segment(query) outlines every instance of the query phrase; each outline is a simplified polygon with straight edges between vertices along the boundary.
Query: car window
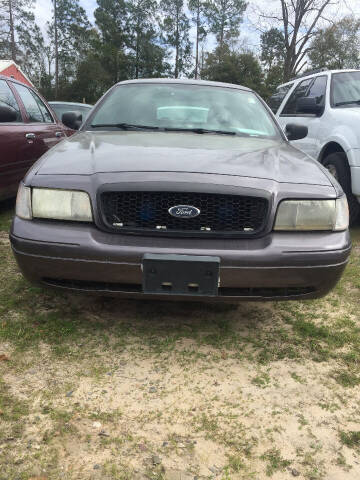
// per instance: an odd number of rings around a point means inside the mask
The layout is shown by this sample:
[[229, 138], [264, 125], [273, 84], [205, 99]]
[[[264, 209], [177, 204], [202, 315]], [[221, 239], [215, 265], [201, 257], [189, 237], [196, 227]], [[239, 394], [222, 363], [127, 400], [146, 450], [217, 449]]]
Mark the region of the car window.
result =
[[327, 80], [327, 76], [319, 76], [317, 77], [316, 77], [313, 83], [308, 91], [306, 96], [316, 98], [316, 103], [319, 105], [324, 105], [325, 103], [325, 99]]
[[205, 86], [174, 84], [147, 84], [136, 84], [119, 85], [108, 94], [91, 119], [91, 126], [98, 125], [109, 127], [124, 123], [149, 126], [157, 128], [181, 129], [186, 130], [196, 129], [219, 130], [242, 134], [255, 137], [279, 137], [279, 132], [273, 120], [265, 107], [253, 92], [239, 89]]
[[44, 122], [47, 123], [53, 123], [53, 121], [52, 117], [43, 101], [40, 98], [35, 92], [31, 91], [31, 93], [36, 101], [44, 119]]
[[17, 115], [16, 122], [22, 122], [22, 118], [18, 103], [17, 102], [15, 97], [10, 88], [5, 80], [0, 80], [0, 104], [1, 106], [5, 106], [11, 108], [16, 114]]
[[331, 106], [348, 106], [353, 107], [360, 104], [360, 71], [356, 71], [354, 72], [346, 72], [336, 73], [332, 75], [331, 94]]
[[15, 83], [15, 88], [16, 88], [22, 100], [30, 121], [31, 122], [48, 123], [53, 121], [50, 115], [45, 106], [38, 96], [34, 94], [31, 90], [24, 86]]
[[297, 100], [302, 97], [306, 96], [309, 87], [313, 80], [313, 78], [312, 78], [301, 81], [295, 89], [290, 96], [283, 109], [281, 113], [281, 115], [292, 115], [296, 114]]
[[292, 87], [293, 83], [278, 87], [276, 91], [268, 100], [268, 104], [273, 112], [276, 113], [281, 104], [288, 92]]

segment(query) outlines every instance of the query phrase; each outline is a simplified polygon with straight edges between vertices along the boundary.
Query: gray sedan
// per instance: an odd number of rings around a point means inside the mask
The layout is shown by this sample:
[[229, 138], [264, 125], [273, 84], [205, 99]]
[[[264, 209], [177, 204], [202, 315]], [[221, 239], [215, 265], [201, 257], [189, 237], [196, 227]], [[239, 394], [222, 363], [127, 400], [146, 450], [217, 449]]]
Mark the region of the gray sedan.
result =
[[[347, 263], [351, 247], [348, 225], [348, 210], [346, 197], [336, 180], [317, 162], [291, 145], [288, 140], [306, 137], [307, 127], [290, 124], [286, 127], [287, 138], [269, 109], [255, 92], [241, 86], [201, 81], [154, 79], [121, 82], [110, 89], [93, 110], [78, 133], [64, 140], [41, 158], [27, 174], [19, 188], [15, 217], [11, 229], [11, 243], [18, 265], [27, 279], [40, 285], [68, 290], [141, 298], [224, 301], [315, 298], [325, 295], [338, 281]], [[68, 115], [66, 120], [71, 128], [77, 116]]]

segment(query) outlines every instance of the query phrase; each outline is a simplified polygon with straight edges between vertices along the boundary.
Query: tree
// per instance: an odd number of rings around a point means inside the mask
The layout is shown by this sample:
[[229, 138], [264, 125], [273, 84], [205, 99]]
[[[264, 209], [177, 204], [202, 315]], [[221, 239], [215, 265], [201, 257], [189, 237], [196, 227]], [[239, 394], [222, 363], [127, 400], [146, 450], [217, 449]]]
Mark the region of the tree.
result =
[[85, 11], [80, 5], [78, 0], [52, 0], [53, 6], [53, 17], [52, 22], [48, 23], [48, 34], [54, 48], [55, 72], [55, 99], [58, 95], [61, 81], [61, 88], [66, 89], [70, 80], [74, 77], [78, 63], [88, 48], [88, 44], [90, 25]]
[[324, 67], [329, 69], [360, 68], [360, 20], [348, 16], [325, 29], [320, 30], [311, 43], [309, 57], [312, 68], [320, 68]]
[[276, 28], [271, 28], [261, 34], [261, 56], [260, 58], [264, 67], [265, 78], [264, 83], [265, 89], [263, 94], [264, 98], [268, 98], [275, 90], [278, 85], [282, 83], [283, 79], [284, 60], [285, 54], [284, 36], [282, 32]]
[[128, 19], [129, 12], [125, 0], [97, 0], [98, 6], [94, 13], [96, 24], [99, 30], [99, 40], [97, 44], [96, 49], [106, 71], [108, 72], [113, 84], [129, 77], [130, 61], [126, 53], [126, 48], [130, 42], [129, 38]]
[[[92, 52], [83, 60], [79, 63], [76, 74], [75, 80], [72, 82], [70, 91], [67, 100], [82, 102], [84, 99], [86, 103], [95, 103], [112, 85], [111, 77], [106, 71], [98, 57]], [[90, 77], [92, 81], [88, 81]]]
[[26, 55], [23, 54], [24, 50], [31, 50], [32, 38], [32, 31], [37, 36], [41, 33], [35, 24], [35, 19], [33, 11], [34, 4], [34, 0], [0, 0], [0, 56], [7, 57], [21, 64], [26, 61]]
[[189, 21], [184, 11], [184, 5], [183, 0], [161, 0], [160, 4], [164, 17], [162, 23], [163, 37], [164, 43], [174, 48], [175, 50], [175, 56], [174, 77], [178, 78], [182, 73], [186, 73], [188, 66], [189, 68], [191, 53], [191, 44], [189, 38], [189, 32], [190, 28]]
[[198, 78], [199, 70], [199, 47], [200, 43], [206, 38], [207, 32], [205, 26], [205, 18], [206, 4], [205, 0], [189, 0], [188, 5], [189, 10], [193, 14], [192, 21], [195, 26], [196, 30], [195, 51], [195, 63], [194, 76], [196, 80]]
[[285, 53], [284, 58], [283, 80], [287, 81], [298, 73], [306, 64], [306, 59], [310, 49], [309, 43], [316, 34], [319, 22], [324, 18], [324, 13], [328, 6], [337, 2], [337, 0], [279, 0], [280, 11], [269, 14], [260, 13], [260, 18], [265, 19], [273, 24], [275, 23], [279, 25], [279, 29], [283, 32]]
[[222, 50], [223, 44], [239, 36], [239, 26], [242, 21], [244, 12], [245, 12], [247, 5], [245, 0], [208, 0], [206, 7], [206, 16], [211, 32], [215, 34], [219, 46]]
[[18, 28], [18, 35], [19, 43], [22, 47], [22, 59], [20, 62], [23, 69], [33, 82], [33, 83], [39, 87], [41, 83], [41, 78], [46, 75], [47, 61], [47, 52], [44, 38], [40, 29], [37, 24], [34, 24], [32, 30], [30, 31], [22, 27]]
[[214, 52], [208, 54], [205, 61], [205, 66], [201, 73], [202, 78], [210, 80], [238, 84], [254, 89], [262, 94], [263, 92], [263, 76], [260, 63], [252, 52], [237, 52], [231, 51], [227, 46], [223, 46], [223, 48], [217, 47]]
[[285, 41], [283, 33], [279, 29], [275, 28], [272, 28], [267, 31], [262, 33], [260, 38], [261, 42], [261, 61], [264, 62], [265, 68], [270, 69], [275, 65], [283, 64], [284, 60], [285, 50]]
[[157, 5], [155, 0], [129, 0], [127, 6], [129, 13], [129, 18], [127, 26], [129, 31], [129, 40], [128, 42], [130, 49], [133, 53], [132, 57], [134, 66], [134, 71], [132, 76], [136, 78], [145, 77], [161, 76], [164, 72], [166, 68], [164, 60], [166, 56], [166, 50], [158, 44], [158, 34], [155, 27], [156, 23], [156, 9]]

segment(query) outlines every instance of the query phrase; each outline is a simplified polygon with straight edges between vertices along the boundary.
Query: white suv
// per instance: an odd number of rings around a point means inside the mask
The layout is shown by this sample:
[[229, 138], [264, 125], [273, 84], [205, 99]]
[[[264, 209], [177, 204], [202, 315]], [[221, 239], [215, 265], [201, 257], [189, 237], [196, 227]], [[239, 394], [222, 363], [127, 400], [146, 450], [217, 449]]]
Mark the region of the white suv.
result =
[[308, 74], [297, 78], [278, 87], [276, 92], [269, 100], [269, 104], [283, 129], [289, 123], [308, 127], [308, 135], [304, 138], [293, 142], [298, 148], [319, 161], [332, 173], [339, 182], [347, 195], [350, 211], [350, 217], [353, 224], [359, 213], [360, 206], [360, 70], [334, 70]]

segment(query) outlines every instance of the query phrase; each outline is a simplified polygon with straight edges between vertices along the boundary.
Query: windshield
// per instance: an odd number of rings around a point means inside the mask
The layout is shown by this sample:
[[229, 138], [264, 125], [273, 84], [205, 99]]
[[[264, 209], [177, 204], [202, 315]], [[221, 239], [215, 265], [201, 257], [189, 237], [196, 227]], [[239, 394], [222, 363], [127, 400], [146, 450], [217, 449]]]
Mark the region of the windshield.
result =
[[166, 84], [144, 84], [120, 84], [106, 96], [104, 101], [91, 119], [91, 125], [86, 124], [85, 128], [101, 128], [105, 129], [120, 128], [147, 128], [170, 130], [193, 131], [197, 133], [229, 133], [252, 137], [280, 138], [280, 134], [272, 118], [262, 103], [253, 92], [237, 89], [198, 85]]
[[355, 72], [349, 72], [337, 73], [332, 75], [331, 98], [331, 106], [356, 106], [356, 104], [360, 105], [360, 70]]

